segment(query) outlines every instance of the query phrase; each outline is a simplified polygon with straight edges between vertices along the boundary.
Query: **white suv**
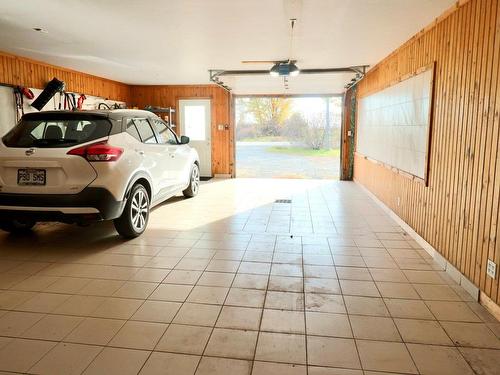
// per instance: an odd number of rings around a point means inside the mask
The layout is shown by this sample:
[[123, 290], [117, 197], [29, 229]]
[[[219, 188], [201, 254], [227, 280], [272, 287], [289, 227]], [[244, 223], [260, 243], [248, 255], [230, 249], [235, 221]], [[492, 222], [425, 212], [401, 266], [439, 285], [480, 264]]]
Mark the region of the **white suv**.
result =
[[123, 236], [129, 238], [139, 236], [146, 228], [151, 207], [182, 191], [186, 197], [195, 197], [199, 188], [199, 159], [196, 150], [188, 146], [189, 138], [184, 136], [179, 138], [162, 120], [151, 112], [139, 110], [113, 110], [109, 111], [50, 111], [25, 114], [19, 124], [3, 137], [0, 143], [0, 228], [9, 232], [30, 229], [39, 221], [59, 221], [69, 223], [85, 223], [98, 220], [114, 220], [115, 229]]

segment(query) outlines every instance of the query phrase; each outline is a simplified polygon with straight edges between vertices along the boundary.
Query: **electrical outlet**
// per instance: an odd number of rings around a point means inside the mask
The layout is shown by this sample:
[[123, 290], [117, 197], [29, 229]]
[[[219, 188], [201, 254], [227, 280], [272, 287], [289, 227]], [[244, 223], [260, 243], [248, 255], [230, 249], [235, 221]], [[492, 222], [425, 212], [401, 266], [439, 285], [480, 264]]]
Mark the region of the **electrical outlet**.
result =
[[487, 264], [487, 275], [492, 278], [495, 279], [496, 277], [496, 264], [492, 260], [488, 259]]
[[400, 206], [400, 197], [397, 197], [397, 206]]

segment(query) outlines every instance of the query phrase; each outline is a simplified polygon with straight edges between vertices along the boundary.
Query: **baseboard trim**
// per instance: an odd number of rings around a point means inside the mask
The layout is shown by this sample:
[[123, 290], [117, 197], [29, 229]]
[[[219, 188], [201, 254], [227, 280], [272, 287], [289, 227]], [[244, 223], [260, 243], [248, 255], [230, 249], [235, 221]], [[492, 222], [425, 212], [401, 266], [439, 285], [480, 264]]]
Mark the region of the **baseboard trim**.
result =
[[498, 321], [500, 321], [500, 306], [498, 305], [483, 292], [481, 290], [480, 294], [479, 301]]
[[[423, 238], [410, 226], [368, 189], [354, 178], [354, 182], [360, 187], [394, 220], [429, 254], [433, 257], [436, 262], [445, 270], [452, 279], [464, 288], [472, 297], [476, 301], [481, 301], [479, 288], [475, 285], [445, 258], [431, 245]], [[484, 306], [489, 309], [486, 303]]]

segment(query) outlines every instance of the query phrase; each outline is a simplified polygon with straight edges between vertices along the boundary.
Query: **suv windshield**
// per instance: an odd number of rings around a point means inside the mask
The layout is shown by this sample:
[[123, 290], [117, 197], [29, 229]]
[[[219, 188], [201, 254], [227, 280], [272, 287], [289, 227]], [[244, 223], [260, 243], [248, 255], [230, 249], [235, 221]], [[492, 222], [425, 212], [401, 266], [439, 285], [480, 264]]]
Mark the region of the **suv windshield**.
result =
[[45, 118], [40, 114], [35, 118], [27, 117], [20, 120], [20, 123], [16, 126], [2, 138], [5, 145], [9, 147], [45, 147], [49, 148], [66, 147], [88, 142], [109, 135], [112, 125], [107, 119], [93, 116], [54, 116]]

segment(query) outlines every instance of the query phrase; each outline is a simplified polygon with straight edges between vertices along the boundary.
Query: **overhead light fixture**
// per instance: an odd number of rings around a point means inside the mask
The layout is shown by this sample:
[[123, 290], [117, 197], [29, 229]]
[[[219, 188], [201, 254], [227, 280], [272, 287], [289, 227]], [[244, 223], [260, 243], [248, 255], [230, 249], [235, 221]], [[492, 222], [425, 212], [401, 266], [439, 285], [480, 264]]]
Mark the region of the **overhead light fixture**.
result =
[[269, 72], [271, 76], [277, 77], [280, 76], [292, 76], [292, 77], [296, 76], [301, 72], [294, 62], [288, 63], [278, 62], [273, 65]]
[[289, 66], [289, 75], [293, 77], [298, 76], [300, 72], [299, 68], [297, 67], [295, 63], [290, 63]]
[[280, 63], [276, 63], [270, 70], [270, 75], [274, 77], [278, 77], [280, 74]]

